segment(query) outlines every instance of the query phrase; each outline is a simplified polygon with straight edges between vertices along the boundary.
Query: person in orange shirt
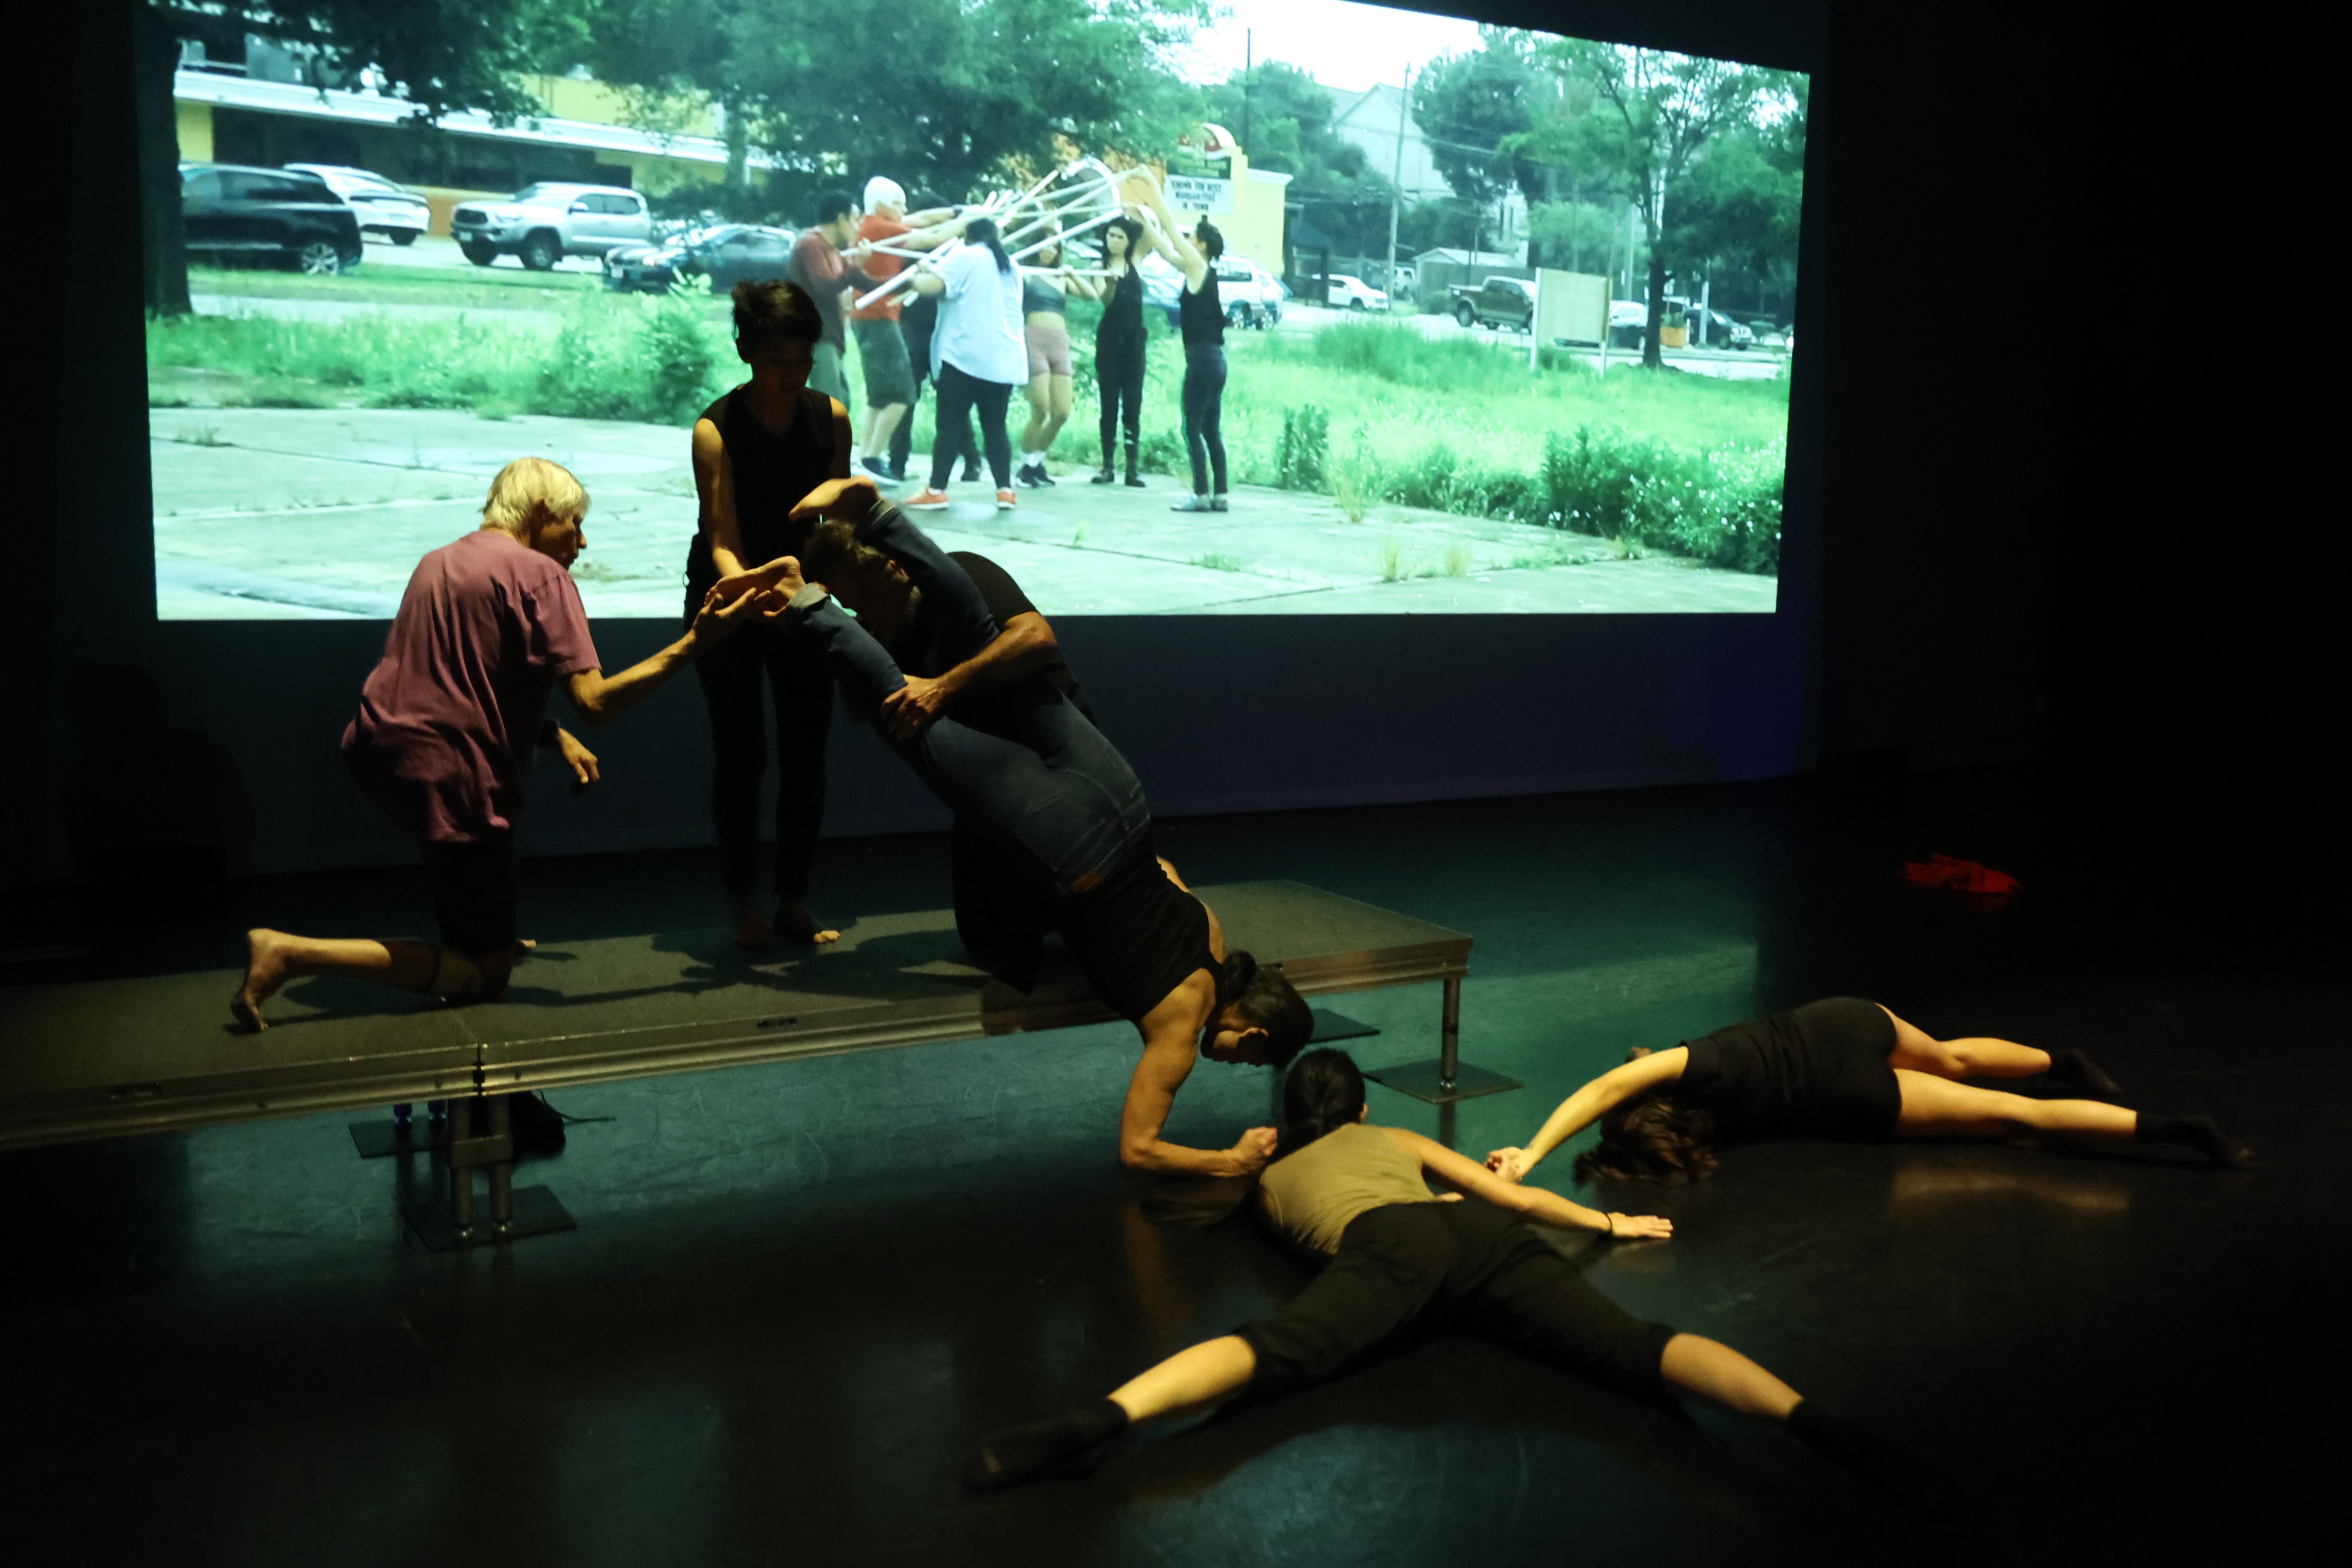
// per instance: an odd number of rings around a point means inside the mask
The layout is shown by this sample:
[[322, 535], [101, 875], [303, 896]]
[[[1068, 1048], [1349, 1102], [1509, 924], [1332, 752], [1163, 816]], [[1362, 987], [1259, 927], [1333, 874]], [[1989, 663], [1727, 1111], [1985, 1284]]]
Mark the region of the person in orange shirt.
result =
[[[886, 459], [892, 436], [916, 397], [916, 379], [898, 322], [906, 295], [903, 289], [886, 300], [851, 311], [851, 329], [857, 342], [869, 411], [859, 455], [859, 467], [883, 485], [896, 484]], [[902, 186], [878, 174], [867, 182], [864, 193], [864, 215], [856, 230], [856, 237], [865, 247], [896, 239], [911, 247], [929, 249], [959, 233], [954, 208], [941, 207], [909, 216]], [[902, 258], [879, 250], [872, 251], [862, 270], [877, 283], [887, 281], [907, 265]]]

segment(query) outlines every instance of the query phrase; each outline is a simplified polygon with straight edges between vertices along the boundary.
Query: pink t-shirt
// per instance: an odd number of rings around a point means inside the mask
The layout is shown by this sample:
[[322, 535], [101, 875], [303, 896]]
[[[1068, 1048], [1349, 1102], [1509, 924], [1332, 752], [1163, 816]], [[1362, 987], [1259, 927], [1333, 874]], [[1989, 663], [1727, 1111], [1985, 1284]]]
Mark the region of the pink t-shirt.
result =
[[524, 802], [524, 784], [553, 683], [569, 674], [600, 668], [577, 588], [564, 566], [498, 530], [483, 529], [425, 555], [411, 577], [380, 661], [363, 685], [359, 710], [343, 735], [343, 754], [362, 788], [404, 831], [424, 841], [463, 841], [512, 829]]

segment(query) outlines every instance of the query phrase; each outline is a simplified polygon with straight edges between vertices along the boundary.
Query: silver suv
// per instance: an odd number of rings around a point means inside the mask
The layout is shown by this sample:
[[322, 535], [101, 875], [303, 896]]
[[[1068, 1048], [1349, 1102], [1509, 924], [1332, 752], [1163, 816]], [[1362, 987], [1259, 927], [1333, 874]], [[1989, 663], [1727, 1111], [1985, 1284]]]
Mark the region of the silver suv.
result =
[[602, 257], [611, 247], [649, 239], [652, 226], [645, 200], [638, 193], [623, 187], [542, 182], [527, 187], [502, 201], [465, 203], [455, 210], [450, 229], [467, 259], [478, 266], [488, 266], [501, 254], [516, 255], [527, 268], [547, 271], [566, 255]]

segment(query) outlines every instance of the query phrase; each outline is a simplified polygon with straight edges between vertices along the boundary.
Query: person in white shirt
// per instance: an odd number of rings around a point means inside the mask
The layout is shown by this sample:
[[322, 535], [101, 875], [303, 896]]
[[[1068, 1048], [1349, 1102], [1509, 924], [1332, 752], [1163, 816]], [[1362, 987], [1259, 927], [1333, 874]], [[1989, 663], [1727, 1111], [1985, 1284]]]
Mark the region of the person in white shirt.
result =
[[[926, 267], [912, 287], [941, 300], [931, 347], [936, 395], [936, 429], [949, 433], [964, 428], [971, 410], [978, 409], [983, 450], [995, 482], [998, 510], [1014, 508], [1007, 411], [1012, 392], [1028, 379], [1028, 350], [1024, 337], [1023, 280], [992, 219], [975, 219], [964, 226], [964, 246]], [[955, 442], [935, 437], [929, 487], [906, 505], [913, 510], [943, 510], [950, 502], [945, 488], [955, 459]]]

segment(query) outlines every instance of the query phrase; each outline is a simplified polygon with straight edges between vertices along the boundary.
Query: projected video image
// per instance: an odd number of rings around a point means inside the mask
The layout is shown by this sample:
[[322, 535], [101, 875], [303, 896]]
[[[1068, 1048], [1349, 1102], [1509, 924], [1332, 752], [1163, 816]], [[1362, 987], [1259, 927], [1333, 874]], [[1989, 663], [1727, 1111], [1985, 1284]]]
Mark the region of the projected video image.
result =
[[[540, 454], [572, 467], [593, 496], [576, 579], [594, 616], [677, 617], [698, 516], [688, 435], [698, 415], [742, 382], [727, 295], [739, 281], [785, 279], [818, 295], [826, 331], [811, 377], [850, 410], [852, 461], [947, 545], [997, 560], [1046, 614], [1769, 613], [1776, 607], [1808, 79], [1785, 71], [1328, 0], [908, 0], [882, 8], [751, 0], [725, 11], [671, 0], [487, 0], [476, 5], [268, 8], [149, 0], [179, 49], [144, 57], [148, 361], [159, 612], [165, 619], [389, 617], [419, 556], [476, 526], [488, 479], [511, 458]], [[920, 283], [987, 239], [1019, 273], [1021, 310], [992, 313]], [[942, 388], [974, 412], [941, 428]]]

